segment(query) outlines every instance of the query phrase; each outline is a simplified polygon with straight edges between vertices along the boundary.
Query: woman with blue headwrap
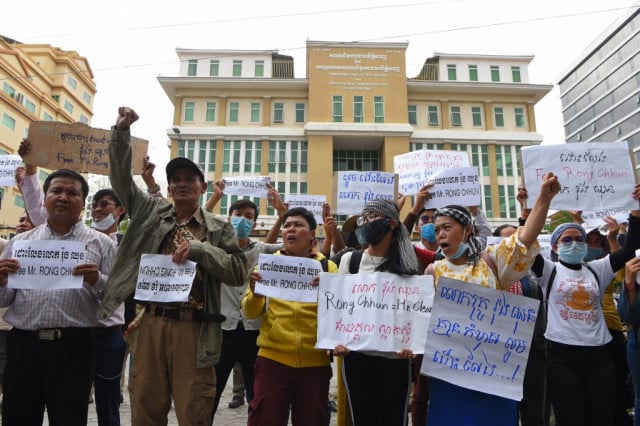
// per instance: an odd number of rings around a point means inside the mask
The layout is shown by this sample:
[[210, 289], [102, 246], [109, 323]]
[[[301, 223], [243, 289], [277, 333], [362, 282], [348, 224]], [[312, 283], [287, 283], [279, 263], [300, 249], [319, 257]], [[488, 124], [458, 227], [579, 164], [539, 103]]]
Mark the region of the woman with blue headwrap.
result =
[[[512, 236], [503, 240], [497, 245], [488, 247], [486, 254], [482, 254], [481, 245], [475, 235], [475, 229], [472, 216], [466, 208], [459, 206], [449, 206], [437, 209], [435, 215], [435, 229], [438, 244], [445, 258], [435, 262], [425, 272], [433, 275], [436, 286], [439, 278], [443, 276], [495, 289], [505, 289], [518, 280], [528, 271], [539, 251], [537, 237], [544, 225], [551, 200], [560, 190], [560, 185], [556, 176], [548, 172], [543, 178], [539, 195], [524, 226], [520, 227]], [[517, 402], [509, 399], [461, 387], [433, 377], [430, 382], [430, 395], [427, 425], [471, 425], [512, 426], [517, 424]]]

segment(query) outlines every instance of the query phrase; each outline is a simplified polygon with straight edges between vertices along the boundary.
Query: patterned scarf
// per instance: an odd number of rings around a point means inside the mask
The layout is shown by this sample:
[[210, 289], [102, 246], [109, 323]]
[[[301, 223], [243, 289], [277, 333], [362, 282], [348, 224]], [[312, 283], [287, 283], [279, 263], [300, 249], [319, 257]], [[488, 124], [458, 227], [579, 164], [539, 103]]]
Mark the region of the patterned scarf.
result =
[[470, 226], [471, 232], [466, 242], [468, 246], [467, 255], [467, 264], [475, 264], [479, 258], [481, 253], [481, 244], [477, 238], [477, 233], [473, 219], [470, 213], [467, 209], [461, 210], [461, 208], [446, 207], [437, 209], [434, 215], [434, 219], [443, 216], [450, 217], [458, 221], [465, 227]]

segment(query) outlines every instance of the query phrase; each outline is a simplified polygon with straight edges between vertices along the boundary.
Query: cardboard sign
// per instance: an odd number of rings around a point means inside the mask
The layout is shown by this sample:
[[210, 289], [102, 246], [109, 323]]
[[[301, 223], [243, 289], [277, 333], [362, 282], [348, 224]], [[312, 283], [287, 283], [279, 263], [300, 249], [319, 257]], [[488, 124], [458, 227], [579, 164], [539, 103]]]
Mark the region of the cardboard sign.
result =
[[15, 174], [16, 170], [22, 163], [22, 158], [18, 155], [0, 155], [0, 187], [5, 186], [16, 186]]
[[627, 142], [573, 143], [554, 145], [526, 146], [521, 149], [523, 172], [529, 200], [535, 200], [539, 194], [542, 178], [546, 172], [553, 172], [558, 178], [562, 190], [552, 199], [551, 209], [565, 210], [638, 209], [638, 202], [632, 199], [635, 182], [635, 174], [632, 164]]
[[[30, 124], [29, 128], [28, 137], [32, 147], [31, 152], [24, 157], [25, 163], [29, 163], [55, 170], [65, 168], [81, 173], [91, 173], [105, 175], [109, 175], [109, 154], [110, 130], [97, 129], [78, 123], [65, 123], [49, 121], [37, 121]], [[132, 174], [141, 174], [143, 170], [143, 158], [147, 155], [148, 141], [139, 138], [131, 137], [131, 145], [133, 153], [132, 160]]]
[[341, 171], [333, 175], [337, 178], [334, 186], [335, 190], [334, 192], [336, 199], [335, 205], [337, 214], [353, 215], [361, 213], [364, 206], [370, 201], [378, 199], [383, 199], [395, 201], [396, 185], [397, 179], [393, 173], [389, 173], [377, 171], [360, 172], [354, 171]]
[[538, 300], [486, 288], [479, 285], [440, 276], [436, 289], [422, 365], [421, 373], [462, 387], [519, 401], [523, 398], [523, 381], [539, 304]]
[[398, 191], [405, 195], [413, 195], [417, 193], [421, 187], [425, 185], [433, 174], [439, 170], [446, 169], [466, 167], [470, 166], [469, 156], [467, 152], [442, 150], [425, 150], [411, 151], [405, 154], [394, 156], [394, 173], [398, 174]]

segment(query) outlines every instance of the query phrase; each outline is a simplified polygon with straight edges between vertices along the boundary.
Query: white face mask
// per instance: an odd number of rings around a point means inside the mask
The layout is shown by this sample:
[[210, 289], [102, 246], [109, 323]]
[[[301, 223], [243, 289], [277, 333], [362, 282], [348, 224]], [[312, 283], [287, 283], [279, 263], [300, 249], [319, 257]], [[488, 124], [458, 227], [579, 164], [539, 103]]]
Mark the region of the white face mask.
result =
[[115, 224], [116, 220], [112, 213], [102, 219], [98, 221], [93, 221], [91, 225], [92, 228], [98, 231], [102, 231], [103, 232], [109, 229]]

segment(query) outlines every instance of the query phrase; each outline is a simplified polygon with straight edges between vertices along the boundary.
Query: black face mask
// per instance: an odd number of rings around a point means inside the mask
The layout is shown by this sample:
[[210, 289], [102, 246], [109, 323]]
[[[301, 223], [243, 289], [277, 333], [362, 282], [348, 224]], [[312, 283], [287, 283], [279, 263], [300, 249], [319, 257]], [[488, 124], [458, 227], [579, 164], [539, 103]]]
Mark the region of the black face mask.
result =
[[365, 224], [360, 227], [360, 231], [363, 236], [369, 245], [376, 245], [381, 242], [384, 238], [391, 230], [391, 220], [387, 218], [383, 218]]

